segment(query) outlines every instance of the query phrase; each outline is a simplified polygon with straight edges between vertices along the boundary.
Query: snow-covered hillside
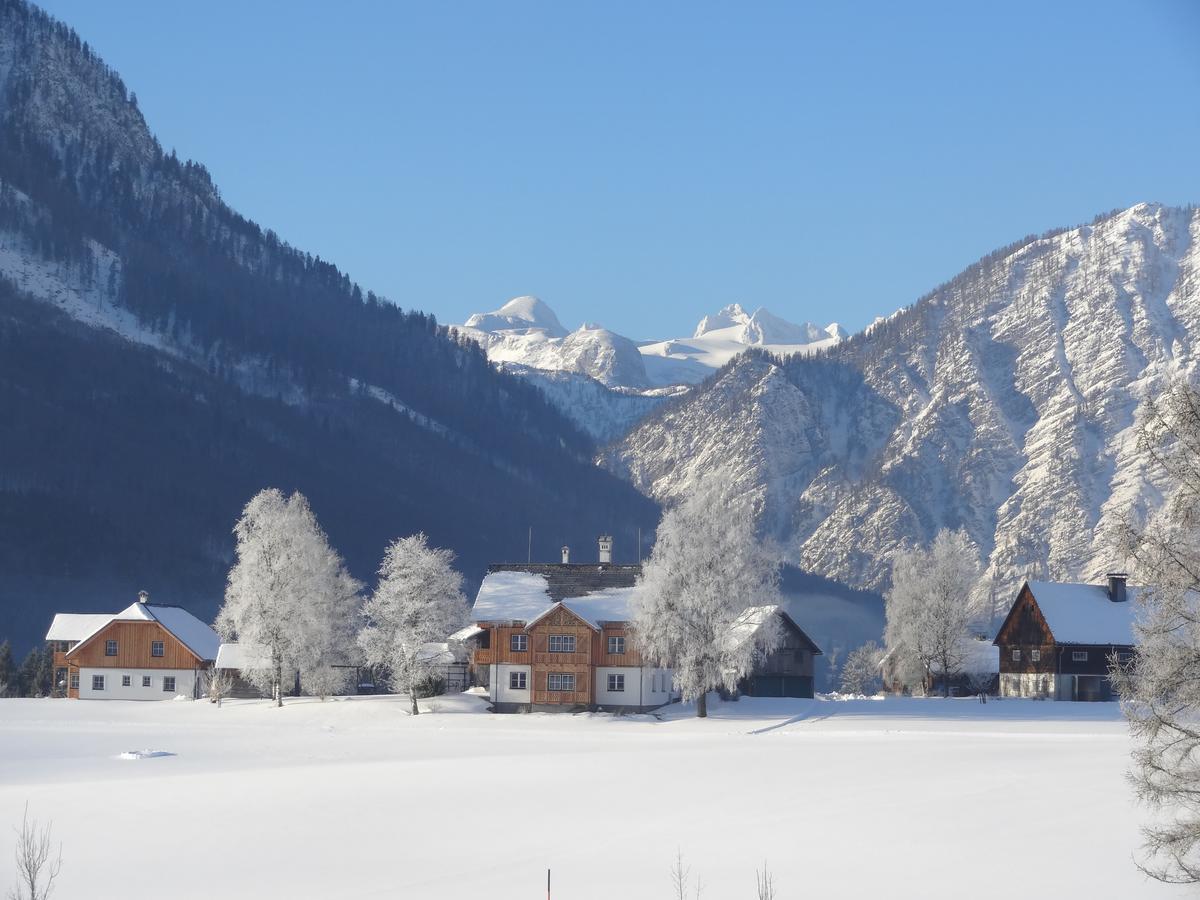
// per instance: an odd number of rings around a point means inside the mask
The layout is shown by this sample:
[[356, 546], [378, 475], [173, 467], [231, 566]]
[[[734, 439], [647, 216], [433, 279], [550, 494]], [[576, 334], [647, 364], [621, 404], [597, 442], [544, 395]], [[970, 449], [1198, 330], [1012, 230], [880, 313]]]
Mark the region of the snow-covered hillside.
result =
[[859, 586], [882, 586], [891, 552], [905, 541], [928, 541], [940, 526], [966, 526], [1000, 578], [1013, 579], [1033, 569], [1057, 578], [1089, 578], [1122, 565], [1109, 530], [1127, 511], [1142, 512], [1158, 498], [1132, 436], [1138, 407], [1178, 376], [1194, 376], [1200, 335], [1200, 211], [1141, 204], [1084, 226], [1021, 242], [988, 257], [911, 307], [815, 358], [782, 360], [763, 354], [741, 356], [691, 397], [649, 417], [606, 455], [604, 462], [659, 500], [684, 496], [701, 477], [721, 477], [740, 484], [748, 501], [759, 502], [769, 531], [784, 544], [788, 557], [809, 570]]
[[[677, 704], [654, 716], [487, 715], [476, 698], [463, 695], [421, 701], [437, 713], [407, 716], [403, 697], [289, 700], [282, 710], [260, 701], [134, 703], [117, 701], [0, 700], [0, 832], [6, 859], [23, 810], [52, 825], [64, 862], [56, 896], [102, 899], [170, 895], [177, 899], [487, 897], [502, 900], [543, 896], [549, 867], [555, 898], [653, 900], [671, 895], [670, 868], [679, 852], [710, 898], [753, 897], [754, 870], [769, 866], [780, 897], [1011, 898], [1012, 879], [985, 877], [1018, 847], [1022, 876], [1048, 893], [1094, 897], [1186, 896], [1186, 888], [1152, 885], [1132, 863], [1142, 816], [1124, 779], [1131, 743], [1117, 705], [907, 699], [824, 701], [754, 699], [711, 703], [706, 721]], [[487, 816], [484, 783], [510, 781], [526, 799]], [[588, 810], [558, 828], [538, 797], [570, 796]], [[1054, 815], [1035, 815], [1049, 797], [1054, 797]], [[156, 827], [167, 807], [175, 812], [169, 827]]]

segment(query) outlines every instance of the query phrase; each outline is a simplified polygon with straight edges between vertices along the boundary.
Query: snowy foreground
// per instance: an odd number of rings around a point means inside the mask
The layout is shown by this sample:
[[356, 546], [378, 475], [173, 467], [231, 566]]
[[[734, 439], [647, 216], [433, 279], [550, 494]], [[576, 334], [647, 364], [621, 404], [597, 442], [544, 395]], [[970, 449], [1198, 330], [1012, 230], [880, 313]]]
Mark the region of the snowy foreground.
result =
[[544, 896], [545, 868], [553, 867], [554, 898], [669, 898], [669, 867], [678, 848], [704, 883], [707, 900], [754, 897], [754, 870], [767, 860], [783, 900], [808, 896], [966, 897], [1059, 896], [1182, 896], [1182, 891], [1145, 880], [1131, 862], [1141, 815], [1123, 778], [1131, 744], [1115, 704], [940, 700], [750, 700], [713, 706], [708, 721], [690, 719], [687, 707], [674, 706], [661, 716], [486, 715], [479, 699], [464, 695], [428, 701], [440, 714], [408, 717], [404, 699], [384, 697], [294, 701], [280, 711], [261, 701], [147, 703], [0, 700], [0, 893], [11, 885], [11, 828], [28, 800], [32, 815], [53, 820], [65, 861], [57, 896], [211, 898], [535, 898]]

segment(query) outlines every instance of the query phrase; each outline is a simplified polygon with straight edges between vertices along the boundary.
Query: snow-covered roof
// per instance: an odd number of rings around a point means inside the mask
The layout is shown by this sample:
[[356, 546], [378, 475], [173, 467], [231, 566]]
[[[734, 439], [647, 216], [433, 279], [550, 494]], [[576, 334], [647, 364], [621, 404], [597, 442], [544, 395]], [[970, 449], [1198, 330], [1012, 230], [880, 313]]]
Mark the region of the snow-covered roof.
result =
[[774, 614], [778, 612], [780, 608], [777, 604], [760, 606], [748, 607], [734, 622], [730, 627], [729, 634], [730, 640], [735, 646], [739, 645], [752, 638]]
[[448, 636], [448, 641], [461, 642], [466, 641], [480, 634], [484, 633], [484, 630], [477, 625], [471, 624]]
[[265, 651], [256, 645], [236, 643], [221, 643], [216, 656], [215, 668], [220, 669], [244, 670], [251, 669], [262, 669], [269, 667], [269, 658]]
[[[960, 668], [961, 672], [969, 674], [997, 674], [999, 670], [999, 648], [991, 640], [968, 637], [963, 640], [963, 658]], [[933, 661], [930, 667], [933, 674], [940, 674], [941, 666], [939, 662]]]
[[[471, 613], [474, 622], [519, 621], [530, 624], [559, 605], [551, 597], [550, 574], [507, 569], [498, 571], [490, 571], [484, 578]], [[606, 621], [627, 621], [629, 617], [629, 603], [635, 588], [630, 585], [589, 590], [579, 587], [581, 593], [560, 598], [569, 609], [594, 626]], [[561, 580], [554, 587], [562, 588]]]
[[46, 641], [71, 641], [78, 642], [112, 620], [112, 615], [107, 613], [95, 614], [82, 614], [58, 613], [54, 617], [45, 637]]
[[[114, 621], [138, 621], [159, 622], [162, 626], [200, 659], [206, 661], [215, 660], [220, 643], [219, 637], [211, 627], [180, 607], [147, 604], [138, 601], [116, 614], [91, 614], [85, 615], [57, 614], [47, 635], [47, 640], [75, 640], [78, 646], [89, 640]], [[76, 633], [85, 624], [91, 627], [78, 636], [60, 637], [53, 636], [59, 631]], [[58, 629], [60, 617], [65, 620]]]
[[1028, 582], [1029, 588], [1056, 642], [1071, 644], [1112, 645], [1132, 645], [1134, 641], [1133, 628], [1137, 587], [1127, 587], [1127, 600], [1120, 602], [1112, 602], [1106, 585], [1045, 582]]
[[431, 642], [422, 645], [421, 649], [418, 654], [418, 659], [428, 665], [447, 665], [462, 661], [460, 656], [447, 642]]

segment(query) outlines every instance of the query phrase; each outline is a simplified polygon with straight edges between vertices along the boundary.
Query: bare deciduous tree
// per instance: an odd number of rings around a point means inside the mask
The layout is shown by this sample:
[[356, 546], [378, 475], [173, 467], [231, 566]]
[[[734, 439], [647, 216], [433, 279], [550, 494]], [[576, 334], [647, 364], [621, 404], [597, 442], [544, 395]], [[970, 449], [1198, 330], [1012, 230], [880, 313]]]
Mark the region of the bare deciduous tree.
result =
[[757, 900], [775, 900], [776, 895], [773, 876], [764, 860], [764, 865], [762, 870], [756, 872]]
[[208, 671], [207, 694], [210, 702], [220, 706], [223, 699], [229, 695], [233, 686], [233, 673], [227, 669], [218, 669], [214, 667]]
[[29, 817], [28, 804], [26, 804], [20, 830], [15, 829], [17, 836], [15, 855], [17, 882], [14, 891], [10, 893], [10, 900], [45, 900], [50, 896], [62, 866], [61, 844], [56, 851], [51, 839], [52, 821], [44, 825]]

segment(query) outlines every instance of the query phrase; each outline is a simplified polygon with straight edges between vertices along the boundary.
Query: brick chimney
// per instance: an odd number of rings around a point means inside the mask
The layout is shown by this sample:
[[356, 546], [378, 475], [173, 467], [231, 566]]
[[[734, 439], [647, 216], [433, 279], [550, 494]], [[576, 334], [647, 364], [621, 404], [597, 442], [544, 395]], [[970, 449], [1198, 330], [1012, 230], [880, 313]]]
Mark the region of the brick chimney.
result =
[[570, 554], [569, 546], [564, 545], [561, 549], [562, 564], [566, 565], [570, 562], [569, 558]]
[[1115, 602], [1125, 602], [1127, 598], [1127, 592], [1126, 588], [1127, 578], [1127, 573], [1108, 573], [1106, 576], [1110, 601]]
[[612, 564], [612, 544], [613, 540], [611, 535], [601, 535], [598, 540], [599, 550], [599, 562], [602, 564]]

